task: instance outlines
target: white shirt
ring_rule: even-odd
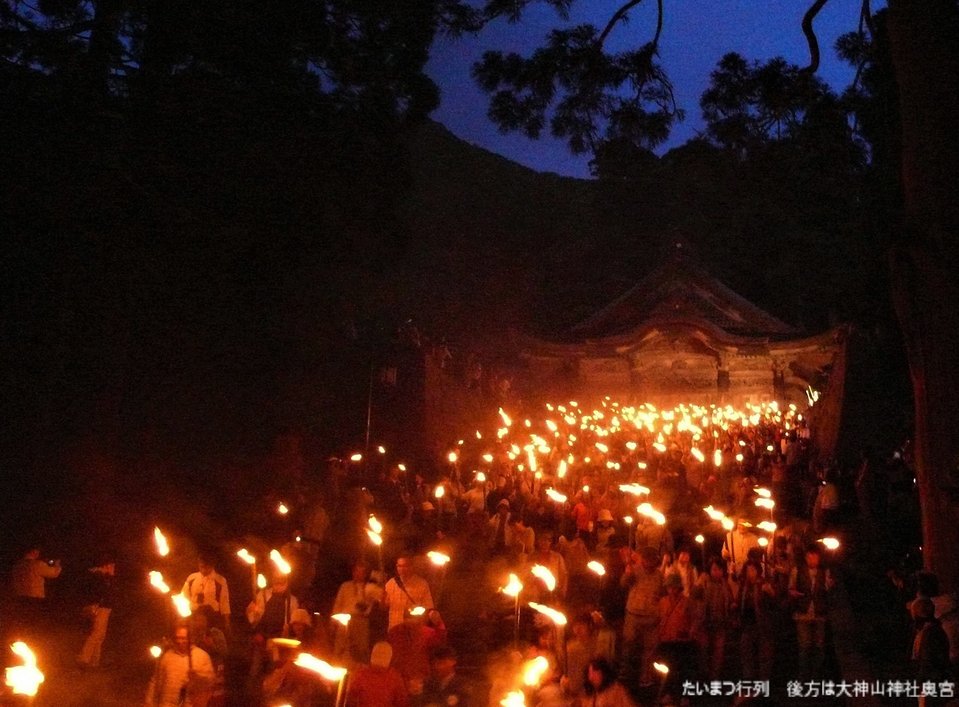
[[[428,583],[422,578],[412,574],[404,583],[405,593],[394,578],[389,580],[385,586],[385,602],[388,608],[389,616],[388,629],[403,623],[405,612],[416,606],[421,606],[427,609],[435,608]]]
[[[167,650],[160,658],[154,674],[148,686],[145,703],[152,707],[176,707],[181,704],[187,707],[193,704],[192,697],[188,689],[185,703],[180,702],[181,690],[187,686],[189,679],[189,670],[193,671],[195,688],[209,687],[216,676],[209,654],[196,646],[191,646],[189,659],[186,653],[180,653],[175,650]]]
[[[208,575],[204,575],[199,572],[191,573],[184,583],[181,593],[189,598],[192,610],[196,611],[201,605],[198,601],[200,594],[204,595],[202,605],[209,606],[217,613],[227,616],[231,615],[228,586],[225,578],[213,571]],[[216,585],[221,586],[218,593]]]

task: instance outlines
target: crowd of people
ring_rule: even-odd
[[[858,501],[865,519],[884,507],[877,461],[856,470],[854,499],[847,499],[834,467],[816,462],[801,414],[774,410],[726,419],[695,410],[685,425],[669,415],[658,430],[629,409],[607,409],[605,427],[587,424],[604,416],[549,408],[554,417],[566,413],[566,430],[547,419],[550,443],[526,420],[523,433],[533,444],[519,445],[506,413],[498,433],[475,433],[476,444],[459,442],[431,481],[395,462],[367,466],[352,484],[339,485],[328,511],[294,507],[290,523],[299,528],[280,553],[299,559],[291,570],[276,566],[242,612],[225,576],[216,571],[216,553],[203,553],[179,589],[190,605],[189,617],[177,621],[159,652],[143,702],[153,707],[226,705],[240,696],[244,703],[365,707],[526,704],[545,707],[689,703],[692,685],[743,682],[767,686],[784,664],[790,680],[836,679],[835,667],[827,665],[830,612],[841,573],[833,536],[842,534],[844,500]],[[916,680],[954,680],[959,650],[955,596],[940,592],[933,577],[923,574],[915,587],[900,582],[904,606],[916,623],[911,652]],[[75,659],[81,669],[97,668],[115,600],[113,558],[103,556],[88,573],[89,629]],[[40,548],[29,548],[12,572],[21,622],[41,621],[45,582],[59,577],[60,564],[41,560]],[[358,547],[347,574],[331,596],[319,595],[312,580],[326,550],[367,529],[375,520],[387,542]],[[427,551],[442,552],[461,580],[458,597],[444,597],[445,564],[432,564]],[[346,671],[337,678],[319,677],[302,653]],[[463,651],[472,657],[467,675],[458,668]],[[454,614],[464,626],[446,624]]]

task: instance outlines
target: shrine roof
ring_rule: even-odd
[[[679,322],[699,321],[710,329],[718,329],[731,336],[773,340],[793,337],[799,334],[798,330],[752,303],[715,278],[690,257],[677,253],[667,261],[606,306],[572,327],[566,339],[592,340],[613,337],[643,328],[646,323],[655,321],[662,325],[672,320]]]

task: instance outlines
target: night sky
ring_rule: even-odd
[[[738,52],[749,60],[765,61],[779,55],[802,67],[808,63],[808,49],[800,24],[809,3],[795,0],[722,0],[714,3],[697,0],[668,0],[665,4],[664,24],[659,54],[675,88],[678,103],[686,112],[686,120],[674,128],[672,138],[658,151],[663,152],[694,137],[703,126],[698,101],[709,80],[709,75],[725,52]],[[442,90],[441,106],[431,116],[461,138],[538,170],[588,178],[588,155],[572,156],[563,142],[546,136],[535,142],[518,133],[502,135],[486,116],[488,98],[470,77],[470,68],[488,48],[529,54],[559,21],[553,11],[536,5],[526,14],[522,23],[513,25],[501,20],[477,36],[456,39],[442,38],[435,44],[428,71]],[[822,57],[819,76],[839,92],[852,81],[854,70],[836,58],[833,48],[837,37],[858,27],[859,0],[832,0],[819,12],[814,25],[819,39]],[[628,24],[619,26],[610,37],[608,47],[614,51],[644,43],[652,37],[655,26],[656,4],[651,0],[632,10]],[[576,4],[568,24],[591,23],[601,27],[622,3],[617,0],[595,0]]]

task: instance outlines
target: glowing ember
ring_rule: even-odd
[[[159,528],[160,527],[154,527],[154,537],[157,553],[162,557],[168,556],[170,552],[170,548],[167,539]]]
[[[291,566],[281,555],[278,550],[274,549],[270,551],[270,558],[273,562],[277,570],[282,574],[289,574],[292,570]]]
[[[333,666],[326,662],[308,653],[300,653],[295,660],[294,663],[298,666],[320,675],[324,679],[330,681],[337,682],[343,679],[347,673],[347,669]]]
[[[442,567],[449,563],[451,558],[447,555],[443,553],[436,551],[429,551],[427,555],[431,562],[438,567]]]
[[[45,681],[44,675],[37,667],[36,655],[23,641],[17,641],[11,645],[11,650],[23,661],[23,665],[6,668],[6,685],[11,688],[14,694],[34,696],[38,693],[39,685]]]

